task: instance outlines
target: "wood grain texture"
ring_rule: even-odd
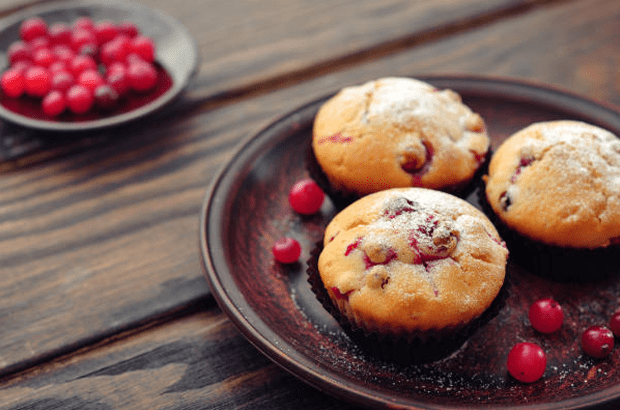
[[[183,306],[200,304],[209,294],[200,267],[197,240],[200,208],[207,185],[241,140],[270,120],[302,104],[348,85],[388,75],[456,73],[515,77],[556,86],[620,106],[620,14],[615,0],[580,0],[556,3],[403,51],[345,69],[340,67],[286,83],[285,74],[353,50],[337,49],[337,41],[312,25],[330,21],[337,36],[340,28],[361,36],[370,33],[361,49],[395,37],[394,33],[369,41],[380,32],[406,20],[407,13],[395,5],[360,34],[354,30],[355,20],[338,21],[336,11],[351,13],[351,8],[316,11],[316,19],[307,18],[311,4],[297,10],[291,3],[275,5],[297,11],[296,27],[281,28],[267,27],[272,14],[257,3],[240,14],[225,10],[227,24],[209,20],[214,36],[203,34],[206,12],[192,14],[188,2],[148,2],[180,18],[221,63],[202,68],[199,77],[183,99],[156,117],[111,132],[75,136],[73,140],[49,141],[50,135],[32,135],[8,124],[0,124],[0,134],[22,140],[21,144],[5,144],[6,149],[24,149],[29,142],[41,149],[16,161],[2,163],[0,179],[0,310],[0,374],[15,371],[70,352],[170,314]],[[235,409],[247,402],[247,408],[288,408],[289,401],[299,408],[341,408],[340,403],[320,395],[271,364],[237,334],[219,312],[209,311],[142,334],[137,334],[107,348],[97,345],[93,351],[81,351],[45,368],[36,367],[32,374],[5,379],[0,398],[10,398],[10,409],[68,408],[204,408],[206,399],[215,407]],[[251,83],[280,77],[288,87],[250,98],[224,91],[243,87],[251,95]],[[285,54],[268,45],[285,43],[284,34],[300,38],[316,29],[312,44],[295,40]],[[181,391],[169,390],[182,379],[189,361],[198,370],[185,378]],[[146,358],[162,365],[152,367],[131,359],[151,351],[156,352]],[[227,39],[225,29],[249,27],[243,36]],[[225,368],[226,384],[210,378]],[[224,57],[226,44],[247,48],[227,51],[235,58]],[[117,374],[98,373],[102,368],[125,369]],[[222,345],[204,341],[221,336]],[[219,7],[232,7],[237,2],[223,2]],[[262,363],[257,370],[246,361]],[[184,342],[169,349],[172,340]],[[111,392],[119,393],[118,399],[106,395]],[[196,388],[186,388],[192,383],[202,384]],[[214,7],[209,17],[219,15]]]
[[[36,409],[133,409],[156,410],[223,408],[235,409],[290,408],[350,409],[354,408],[312,388],[276,366],[250,345],[218,309],[198,312],[170,323],[141,331],[138,335],[127,335],[114,342],[52,362],[34,374],[25,374],[0,385],[1,409],[11,410]]]

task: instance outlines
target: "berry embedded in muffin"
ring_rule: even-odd
[[[419,188],[398,188],[383,191],[363,197],[339,213],[326,228],[324,246],[318,260],[318,269],[323,285],[336,308],[354,327],[384,335],[409,338],[450,333],[463,328],[480,316],[492,303],[497,296],[504,282],[508,252],[497,232],[486,216],[472,205],[452,195],[438,191]]]
[[[552,121],[532,124],[511,136],[496,150],[489,164],[488,176],[485,176],[487,200],[499,219],[510,228],[529,239],[550,245],[570,248],[589,249],[603,248],[617,242],[620,237],[620,141],[617,136],[599,127],[576,121]]]
[[[483,119],[464,104],[456,92],[449,90],[440,90],[427,83],[409,78],[388,77],[357,86],[344,88],[321,107],[315,119],[313,131],[312,150],[318,166],[324,175],[332,191],[360,196],[390,188],[415,186],[448,191],[457,191],[465,187],[485,160],[489,149],[490,141]]]

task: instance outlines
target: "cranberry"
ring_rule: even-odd
[[[71,28],[65,23],[59,22],[51,25],[49,28],[48,34],[51,44],[69,44],[71,40]]]
[[[134,23],[128,21],[124,21],[118,24],[119,33],[124,35],[128,37],[128,38],[132,38],[138,35],[139,31],[137,27],[136,27]]]
[[[75,54],[73,50],[67,45],[63,44],[59,44],[52,47],[52,51],[56,57],[57,61],[61,61],[70,66],[72,60],[75,58]]]
[[[119,31],[116,25],[110,21],[104,20],[106,21],[102,21],[95,23],[94,30],[98,44],[101,45],[110,41],[116,37]]]
[[[582,348],[587,355],[596,358],[603,358],[610,354],[614,346],[614,337],[612,331],[605,327],[601,326],[592,326],[587,328],[582,335],[581,342]]]
[[[291,206],[298,213],[304,215],[310,215],[318,212],[322,205],[325,197],[324,193],[318,185],[311,179],[304,179],[294,184],[289,193],[288,199]]]
[[[118,61],[123,62],[129,52],[129,48],[130,42],[129,37],[122,35],[118,35],[116,38],[106,43],[101,47],[100,52],[100,57],[103,64],[108,65],[114,62]]]
[[[94,97],[92,92],[85,87],[79,84],[75,84],[67,92],[66,96],[68,108],[74,113],[79,114],[85,113],[92,108],[94,101]]]
[[[44,97],[42,101],[42,109],[45,114],[54,117],[58,115],[63,112],[66,108],[66,100],[63,93],[57,90],[53,90]]]
[[[48,67],[56,60],[54,54],[47,48],[42,48],[35,51],[33,55],[33,64],[45,67]]]
[[[94,92],[97,87],[104,84],[104,80],[100,73],[96,70],[92,69],[87,69],[89,70],[82,71],[79,75],[77,79],[77,83],[82,85]]]
[[[41,18],[37,17],[33,17],[26,20],[21,24],[19,30],[20,36],[23,40],[28,41],[32,40],[38,37],[45,36],[47,35],[47,25],[45,21]]]
[[[620,310],[615,312],[612,316],[610,320],[609,327],[612,332],[616,337],[620,337]]]
[[[30,61],[32,58],[32,51],[30,47],[27,43],[20,41],[16,41],[9,46],[8,51],[9,63],[12,65],[19,61]]]
[[[109,85],[113,88],[120,97],[124,96],[129,91],[130,87],[129,79],[126,71],[123,67],[122,69],[110,70],[108,71],[106,80]]]
[[[72,26],[74,31],[79,30],[84,30],[92,32],[94,32],[95,28],[94,22],[90,17],[84,16],[80,16],[82,17],[79,17],[74,21]]]
[[[545,371],[547,362],[546,355],[542,348],[534,343],[527,342],[523,342],[515,345],[509,353],[507,361],[507,368],[509,373],[516,379],[525,383],[531,383],[536,381],[542,377]]]
[[[97,64],[95,60],[91,56],[85,55],[77,55],[71,61],[69,66],[73,74],[77,76],[82,72],[88,69],[97,70]]]
[[[67,91],[75,82],[74,78],[70,72],[66,71],[62,71],[62,70],[52,74],[51,85],[51,90],[57,90],[63,92]]]
[[[25,89],[26,93],[32,96],[38,97],[42,97],[50,90],[51,86],[51,76],[49,72],[44,67],[34,66],[27,69],[24,74],[25,82]]]
[[[0,79],[0,87],[5,94],[10,97],[14,98],[19,97],[24,93],[25,87],[25,82],[23,72],[17,69],[12,68],[8,70],[3,73]]]
[[[101,84],[96,88],[94,92],[94,96],[97,107],[103,110],[110,110],[115,106],[118,101],[119,97],[118,93],[108,84]]]
[[[40,49],[45,48],[49,48],[50,46],[50,42],[49,38],[45,37],[38,37],[28,42],[29,47],[30,47],[33,52]]]
[[[154,87],[157,81],[157,71],[153,65],[145,62],[135,62],[130,64],[127,70],[130,85],[133,90],[140,92],[148,91]]]
[[[81,29],[77,29],[72,32],[71,36],[71,40],[70,44],[73,49],[74,50],[82,53],[84,47],[87,46],[90,48],[97,49],[97,40],[95,35],[92,31]]]
[[[130,45],[131,52],[136,54],[140,56],[144,61],[149,62],[153,62],[155,59],[155,44],[153,40],[149,37],[142,35],[138,35],[132,39]]]
[[[549,298],[545,298],[537,301],[530,306],[529,313],[529,319],[533,328],[542,333],[553,333],[560,329],[562,325],[564,316],[562,307],[554,300]]]
[[[280,239],[275,242],[272,248],[272,253],[276,261],[282,263],[288,264],[296,262],[299,258],[301,253],[301,247],[298,241],[289,237],[285,237]]]

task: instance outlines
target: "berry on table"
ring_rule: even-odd
[[[547,361],[546,355],[542,348],[536,344],[529,342],[523,342],[515,345],[509,353],[507,361],[507,368],[509,373],[516,379],[525,383],[531,383],[540,379],[543,375],[546,369]]]
[[[311,179],[304,179],[294,184],[289,193],[288,199],[291,206],[298,213],[304,215],[310,215],[319,211],[324,201],[325,195],[324,193],[317,183]]]
[[[609,355],[613,349],[614,345],[614,336],[611,330],[602,326],[589,326],[582,335],[581,342],[582,348],[586,354],[594,358],[603,358]]]
[[[296,262],[299,258],[301,253],[301,247],[298,241],[293,238],[287,237],[283,237],[275,242],[272,248],[272,253],[276,261],[280,263],[288,264]]]
[[[620,310],[615,312],[612,316],[610,320],[609,327],[612,332],[616,337],[620,337]]]
[[[563,310],[559,303],[550,298],[545,298],[537,301],[530,306],[528,316],[531,324],[534,329],[542,333],[552,333],[557,331],[562,327],[564,316]]]

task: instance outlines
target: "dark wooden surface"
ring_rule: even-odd
[[[612,105],[620,105],[620,8],[617,0],[528,1],[524,0],[392,1],[188,1],[144,0],[148,4],[180,20],[197,40],[202,60],[196,77],[180,99],[157,116],[114,130],[75,136],[53,136],[0,122],[0,288],[0,409],[185,409],[216,408],[332,409],[351,406],[308,386],[270,362],[242,337],[214,302],[201,269],[198,242],[200,210],[209,183],[240,142],[262,126],[302,104],[349,85],[388,75],[463,74],[516,78],[557,87]],[[0,4],[0,16],[9,17],[33,5],[56,3],[9,0]]]

